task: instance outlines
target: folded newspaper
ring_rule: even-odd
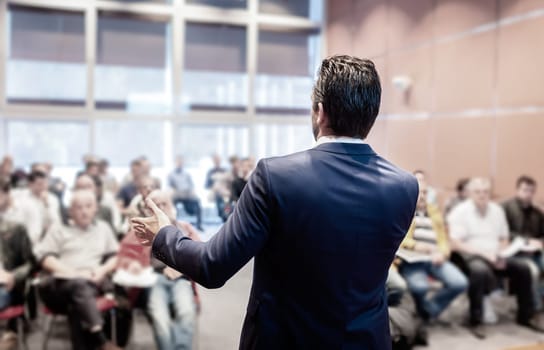
[[[396,256],[408,263],[424,262],[428,262],[432,261],[432,259],[430,255],[415,251],[402,248],[401,248],[396,252]]]
[[[157,282],[158,276],[154,271],[152,267],[147,267],[142,270],[139,274],[134,274],[127,271],[123,269],[119,269],[114,273],[113,278],[114,283],[121,286],[128,287],[147,288],[153,286]]]
[[[507,248],[503,249],[499,254],[499,257],[505,259],[509,258],[521,252],[530,253],[538,251],[539,250],[529,244],[527,240],[521,237],[516,237],[510,244]]]

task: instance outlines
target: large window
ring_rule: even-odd
[[[5,63],[0,91],[0,154],[12,153],[18,167],[38,161],[50,161],[67,176],[63,178],[71,184],[75,172],[81,169],[82,156],[88,153],[109,160],[112,173],[120,179],[126,174],[130,161],[141,156],[147,157],[153,165],[153,175],[163,179],[172,168],[176,154],[183,154],[197,184],[212,164],[210,155],[218,153],[226,166],[229,155],[261,157],[284,154],[312,146],[310,120],[311,92],[319,60],[324,0],[103,0],[45,1],[5,0],[5,20],[0,25]]]
[[[259,11],[262,13],[278,15],[283,15],[303,17],[309,18],[315,21],[321,21],[323,14],[323,7],[324,5],[323,0],[298,0],[294,1],[288,0],[259,0]]]
[[[33,8],[9,5],[7,27],[9,35],[7,67],[6,97],[9,103],[28,103],[74,105],[84,105],[86,96],[85,36],[84,31],[84,13]]]
[[[95,91],[96,107],[100,109],[121,109],[129,112],[144,113],[169,113],[171,108],[171,85],[170,56],[167,49],[167,45],[169,34],[169,25],[159,18],[144,18],[130,17],[113,13],[100,13],[98,21],[97,50],[97,63],[95,73]]]
[[[314,79],[315,71],[319,62],[320,53],[319,48],[319,38],[318,33],[311,31],[275,31],[262,29],[259,33],[257,74],[255,94],[257,112],[265,114],[296,114],[309,115],[311,104],[310,96]]]
[[[242,9],[247,7],[247,0],[186,0],[188,4],[192,4],[212,6],[217,7],[231,9]]]
[[[49,161],[54,165],[66,167],[79,166],[82,162],[82,157],[90,151],[88,122],[56,121],[26,120],[8,120],[6,123],[7,133],[7,152],[13,156],[17,166],[27,166],[35,162]]]
[[[259,158],[286,155],[291,153],[305,150],[311,148],[315,142],[312,132],[310,117],[308,117],[308,124],[258,124],[255,129],[255,143],[254,147],[256,151],[255,155]]]
[[[195,23],[187,23],[186,30],[185,63],[182,99],[182,107],[183,111],[198,110],[209,110],[222,109],[238,111],[246,110],[247,100],[246,45],[246,28],[237,26]]]
[[[235,155],[241,157],[246,157],[250,155],[249,138],[249,131],[248,127],[242,126],[235,126],[199,125],[197,126],[192,125],[188,126],[181,126],[178,133],[176,143],[175,153],[184,156],[186,163],[194,167],[199,167],[202,162],[207,163],[213,154],[218,154],[224,160],[231,156]]]
[[[127,167],[131,160],[143,156],[149,159],[154,166],[162,167],[164,160],[165,148],[164,150],[165,122],[146,121],[106,120],[96,120],[95,125],[94,137],[95,151],[96,155],[108,159],[113,167]]]

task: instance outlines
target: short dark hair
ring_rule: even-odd
[[[519,177],[516,182],[516,188],[519,188],[522,184],[526,184],[530,186],[535,186],[535,188],[537,184],[535,180],[531,177],[526,175],[523,175]]]
[[[0,191],[1,191],[5,193],[9,193],[11,188],[11,182],[9,178],[0,177]]]
[[[456,186],[456,190],[457,192],[461,192],[464,191],[464,190],[470,181],[470,179],[468,178],[462,178],[458,180]]]
[[[328,117],[331,130],[338,136],[345,136],[363,138],[367,136],[374,123],[379,111],[381,95],[381,88],[379,76],[372,61],[346,55],[336,55],[323,59],[312,95],[312,107],[314,111],[318,111],[318,103],[322,103],[324,111]]]
[[[47,178],[47,174],[45,172],[37,170],[33,171],[28,175],[28,180],[31,184],[32,183],[38,179],[45,179]]]
[[[90,168],[95,166],[98,167],[100,166],[100,163],[99,162],[95,160],[91,160],[86,163],[86,170],[89,170]]]

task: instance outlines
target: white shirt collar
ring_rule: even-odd
[[[363,139],[350,137],[340,136],[321,136],[317,141],[315,145],[316,146],[318,146],[325,143],[341,143],[360,144],[366,144],[366,143]]]

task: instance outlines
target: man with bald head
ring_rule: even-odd
[[[509,230],[503,207],[491,201],[491,184],[489,180],[484,178],[474,178],[468,183],[469,199],[457,205],[448,216],[448,221],[453,250],[462,258],[469,278],[470,319],[472,333],[479,338],[484,338],[486,334],[483,324],[485,318],[490,324],[496,321],[488,296],[497,286],[497,276],[505,276],[509,278],[512,291],[516,294],[518,303],[517,322],[521,325],[543,333],[544,329],[536,316],[535,306],[534,302],[531,269],[526,263],[517,259],[508,258],[502,254],[509,244]]]
[[[97,209],[96,218],[108,223],[114,231],[116,226],[114,222],[114,216],[112,208],[106,206],[101,203],[101,190],[102,184],[101,179],[97,176],[91,176],[87,174],[83,173],[78,176],[74,184],[74,190],[77,191],[84,190],[93,192],[96,196],[97,200]]]
[[[102,221],[96,219],[97,204],[95,192],[87,190],[78,190],[73,193],[69,210],[71,222],[68,226],[58,225],[51,228],[42,240],[34,248],[35,257],[46,274],[39,287],[41,297],[47,307],[56,313],[67,314],[70,325],[71,337],[73,349],[118,349],[108,342],[103,331],[103,320],[95,302],[96,297],[103,292],[103,287],[109,276],[116,266],[117,258],[118,244],[109,225]]]

